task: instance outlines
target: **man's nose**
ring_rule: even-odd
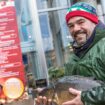
[[[75,24],[74,27],[73,31],[76,32],[82,29],[81,28],[79,25]]]

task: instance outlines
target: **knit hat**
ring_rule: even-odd
[[[68,24],[69,19],[76,16],[81,16],[86,18],[97,24],[98,22],[98,17],[96,13],[96,9],[94,7],[87,3],[83,2],[78,2],[80,3],[77,3],[73,5],[69,8],[67,13],[66,16],[66,21]]]

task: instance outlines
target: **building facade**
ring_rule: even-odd
[[[62,67],[63,65],[66,61],[70,53],[70,48],[69,50],[70,42],[72,42],[72,39],[66,25],[65,18],[66,13],[68,8],[69,7],[74,3],[80,1],[85,1],[92,4],[92,5],[96,6],[100,20],[104,22],[105,20],[104,13],[105,15],[105,4],[104,0],[15,0],[15,5],[17,13],[17,17],[19,33],[21,41],[21,46],[23,55],[23,59],[25,67],[25,71],[28,73],[31,73],[34,77],[36,79],[42,79],[46,78],[48,83],[48,77],[49,79],[48,73],[48,69],[52,67]]]

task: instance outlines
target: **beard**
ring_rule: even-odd
[[[86,37],[88,36],[86,31],[84,30],[78,30],[80,31],[75,31],[77,32],[73,33],[73,37],[78,46],[81,46],[85,44],[88,38]]]

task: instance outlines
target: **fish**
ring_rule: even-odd
[[[54,84],[52,86],[52,84],[48,87],[44,88],[39,94],[41,96],[46,96],[48,100],[49,99],[52,99],[52,105],[60,105],[64,102],[69,101],[76,97],[77,96],[72,95],[74,94],[69,93],[68,89],[70,88],[70,87],[81,91],[85,91],[92,88],[99,86],[100,86],[104,83],[101,81],[93,80],[95,79],[90,77],[86,77],[75,75],[71,76],[65,76],[61,78],[60,78],[55,82],[50,82]]]

